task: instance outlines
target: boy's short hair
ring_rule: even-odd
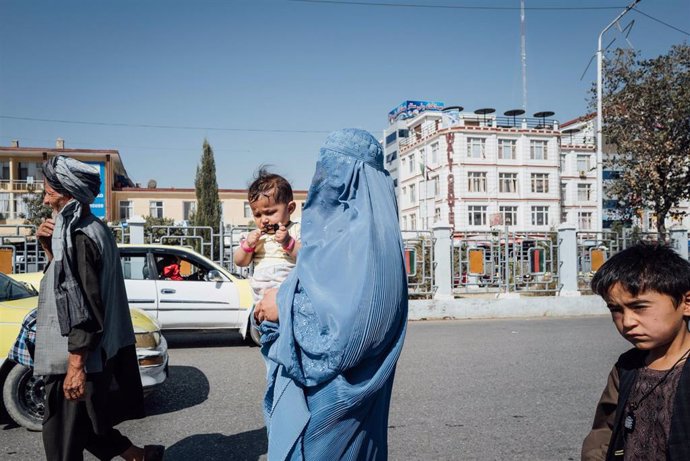
[[[683,300],[684,296],[690,289],[690,263],[668,246],[660,244],[640,243],[626,249],[614,255],[604,263],[594,276],[591,282],[592,290],[606,300],[610,290],[616,283],[620,283],[628,292],[634,296],[646,291],[652,291],[670,296],[676,306]]]
[[[290,184],[283,176],[268,172],[265,167],[261,167],[257,172],[253,181],[250,185],[248,191],[248,201],[252,203],[259,199],[261,196],[272,197],[276,203],[280,203],[287,204],[293,200],[293,192]]]

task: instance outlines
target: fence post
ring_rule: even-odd
[[[684,259],[688,260],[688,238],[687,229],[681,226],[673,226],[670,230],[671,245],[675,251],[681,255]]]
[[[130,244],[144,244],[144,228],[145,220],[140,216],[134,216],[128,220],[128,226],[130,230]]]
[[[558,227],[558,257],[559,267],[558,271],[559,275],[560,287],[559,296],[579,296],[578,283],[578,254],[576,230],[575,225],[564,223]]]
[[[436,265],[434,272],[434,283],[437,287],[434,296],[437,299],[446,299],[453,298],[452,275],[452,242],[451,229],[450,225],[443,223],[439,223],[433,225],[433,233],[435,241],[434,246],[434,257]]]

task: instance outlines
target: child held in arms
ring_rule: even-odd
[[[690,263],[669,247],[655,244],[639,244],[614,255],[597,272],[592,280],[592,289],[607,302],[616,330],[635,347],[621,355],[609,375],[607,384],[597,406],[592,430],[583,442],[582,460],[690,460],[690,366],[688,362],[690,343],[687,321],[690,314]]]
[[[239,246],[234,253],[234,263],[242,268],[254,262],[254,270],[250,280],[255,303],[261,299],[266,289],[279,287],[295,265],[300,246],[300,225],[290,219],[296,207],[291,186],[287,180],[280,175],[269,173],[265,168],[261,168],[248,190],[248,200],[257,229],[243,235]]]

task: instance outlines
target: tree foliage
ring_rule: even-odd
[[[194,216],[194,224],[197,226],[208,226],[213,228],[214,232],[218,232],[221,214],[221,205],[218,193],[215,162],[212,148],[205,139],[200,164],[197,168],[195,182],[197,204]]]
[[[45,192],[41,192],[25,196],[22,199],[26,206],[27,212],[25,218],[24,224],[29,225],[33,225],[37,227],[43,222],[43,220],[52,216],[52,212],[51,208],[43,204]]]
[[[667,215],[678,216],[676,208],[682,200],[690,198],[690,45],[677,45],[672,47],[668,54],[651,59],[638,59],[638,53],[625,50],[617,50],[614,59],[607,62],[604,74],[603,133],[606,144],[612,148],[613,153],[608,154],[607,166],[618,173],[618,177],[613,180],[607,191],[612,198],[617,200],[623,217],[629,220],[637,213],[645,209],[653,211],[657,219],[657,231],[662,237],[666,232],[665,222]]]

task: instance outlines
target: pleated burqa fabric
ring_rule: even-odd
[[[268,385],[264,405],[269,441],[268,456],[270,461],[289,460],[383,460],[387,458],[387,423],[395,368],[405,337],[407,314],[407,281],[403,259],[403,247],[392,180],[383,167],[383,156],[380,144],[367,131],[346,129],[331,134],[322,149],[302,215],[302,244],[296,267],[278,292],[279,323],[264,322],[261,326],[264,353],[268,366]]]

